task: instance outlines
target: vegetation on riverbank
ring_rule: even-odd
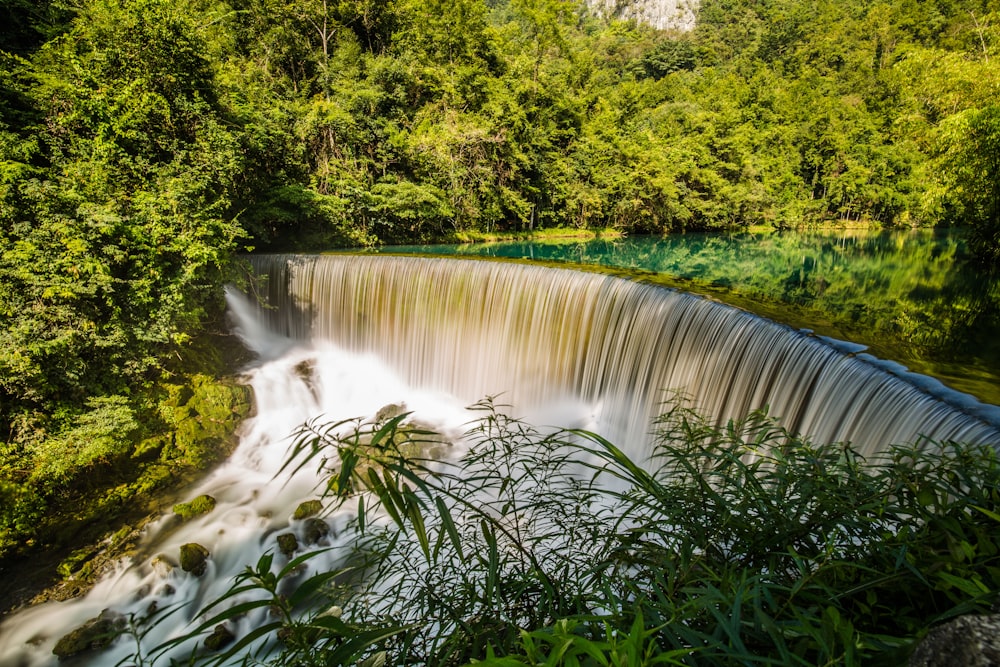
[[[248,389],[227,372],[236,364],[232,354],[242,354],[231,341],[206,336],[187,350],[198,358],[174,367],[171,374],[126,397],[100,403],[72,429],[44,439],[31,451],[6,449],[0,470],[5,480],[0,489],[0,570],[5,574],[0,588],[1,612],[28,601],[61,578],[58,586],[42,593],[46,599],[60,599],[87,590],[105,570],[128,553],[143,522],[163,510],[163,498],[226,456],[234,445],[236,427],[252,408]],[[228,359],[219,352],[229,349]]]
[[[355,542],[344,547],[344,571],[310,571],[310,551],[266,555],[236,580],[230,593],[209,605],[185,639],[169,640],[168,645],[225,631],[230,643],[219,650],[194,649],[191,664],[224,664],[227,659],[251,656],[255,664],[602,665],[900,665],[929,626],[965,613],[987,613],[1000,598],[1000,461],[989,446],[898,447],[865,461],[848,446],[818,446],[787,433],[761,412],[720,428],[678,403],[661,418],[652,466],[638,466],[611,443],[584,431],[541,433],[487,404],[470,432],[471,447],[459,461],[445,462],[420,453],[440,444],[430,433],[405,426],[404,414],[338,439],[324,423],[306,426],[289,456],[289,467],[326,465],[326,511],[357,506]],[[132,624],[134,633],[159,620],[155,613]],[[145,659],[155,658],[159,651],[146,647]]]
[[[444,238],[441,242],[459,244],[504,242],[515,241],[579,241],[597,239],[615,239],[623,237],[623,231],[608,228],[600,229],[586,229],[557,227],[530,231],[487,232],[477,231],[469,231],[457,232]]]

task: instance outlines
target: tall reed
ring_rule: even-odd
[[[896,446],[867,461],[846,444],[816,445],[785,431],[762,411],[719,428],[678,401],[658,420],[656,456],[640,465],[599,435],[579,430],[539,431],[485,400],[457,458],[430,456],[441,444],[439,436],[407,423],[407,415],[349,429],[313,423],[302,428],[285,467],[319,466],[325,473],[327,497],[356,507],[354,557],[342,572],[301,575],[308,553],[279,568],[266,557],[236,582],[231,595],[212,604],[215,613],[189,635],[197,636],[259,604],[275,608],[272,620],[222,653],[193,656],[192,663],[215,663],[252,659],[274,665],[395,664],[460,665],[754,665],[899,664],[930,626],[961,614],[987,612],[1000,598],[1000,467],[993,449],[941,442],[937,448]],[[255,601],[226,606],[252,589],[259,594]],[[295,579],[286,593],[279,590],[282,579]]]

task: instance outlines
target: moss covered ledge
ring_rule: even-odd
[[[33,524],[22,527],[18,535],[7,535],[6,546],[0,554],[0,614],[41,601],[72,598],[86,591],[113,562],[134,552],[144,525],[164,512],[171,512],[181,490],[230,454],[236,444],[238,426],[251,412],[252,398],[250,389],[233,376],[196,372],[185,374],[176,373],[150,388],[141,398],[147,408],[139,412],[142,427],[123,455],[93,466],[75,482],[48,500],[48,511]]]

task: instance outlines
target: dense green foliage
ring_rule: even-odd
[[[221,293],[235,251],[251,248],[351,245],[442,237],[454,232],[597,226],[651,232],[763,224],[779,227],[842,219],[882,224],[970,224],[981,257],[995,266],[1000,230],[1000,90],[1000,15],[990,0],[703,1],[695,30],[681,34],[594,15],[576,0],[82,0],[74,2],[3,0],[0,42],[0,552],[32,533],[39,518],[97,479],[114,485],[151,435],[169,426],[169,388],[192,370],[192,339],[220,324]]]
[[[428,433],[402,426],[405,415],[336,438],[340,425],[308,425],[290,455],[289,466],[321,465],[328,472],[327,497],[356,507],[354,554],[345,554],[344,570],[310,571],[308,551],[291,560],[268,554],[238,578],[229,594],[210,604],[188,636],[169,641],[170,646],[205,634],[255,609],[271,609],[265,623],[255,623],[224,652],[193,654],[192,664],[224,664],[235,656],[275,665],[394,664],[461,665],[634,665],[647,664],[734,665],[902,664],[914,641],[932,624],[968,612],[987,612],[1000,598],[1000,463],[991,447],[897,447],[872,460],[863,460],[848,446],[817,446],[790,435],[761,412],[719,428],[683,407],[675,407],[660,419],[658,442],[648,469],[633,462],[611,443],[584,431],[541,433],[487,405],[469,435],[471,447],[454,463],[412,454],[421,444],[440,445]],[[155,615],[136,624],[135,631],[159,620]]]
[[[243,168],[240,148],[215,91],[214,75],[192,18],[165,2],[97,3],[83,4],[65,24],[48,41],[33,40],[30,29],[10,37],[23,54],[3,53],[3,96],[0,108],[0,449],[0,554],[54,537],[42,526],[51,515],[106,486],[110,491],[89,514],[113,510],[129,496],[171,474],[159,471],[127,493],[117,486],[142,477],[143,461],[159,450],[165,467],[205,461],[204,453],[149,444],[148,439],[173,426],[167,414],[177,403],[172,387],[187,382],[182,375],[199,370],[219,372],[219,355],[192,347],[191,337],[221,317],[220,281],[241,230],[230,212]],[[46,10],[26,3],[6,8],[26,21]]]

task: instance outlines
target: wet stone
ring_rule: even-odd
[[[374,420],[376,424],[382,424],[390,420],[406,413],[407,407],[405,403],[398,404],[392,403],[393,404],[388,404],[379,409],[375,416]]]
[[[126,620],[121,615],[106,609],[97,617],[88,621],[59,639],[52,651],[60,659],[70,657],[84,652],[103,649],[122,633]]]
[[[180,503],[173,506],[173,512],[184,520],[188,520],[192,518],[206,514],[212,511],[216,505],[216,499],[209,495],[201,495],[186,503]]]
[[[280,550],[286,557],[290,557],[299,548],[297,537],[292,533],[285,533],[277,535],[277,542]]]
[[[296,508],[292,518],[295,520],[301,520],[319,514],[323,509],[322,502],[316,499],[303,502]]]
[[[210,552],[202,545],[195,543],[188,543],[181,546],[180,553],[180,566],[185,571],[200,577],[205,573],[207,566],[207,562]]]
[[[319,543],[329,535],[330,529],[328,525],[323,521],[317,518],[308,518],[303,527],[305,542],[310,545]]]
[[[918,644],[909,661],[909,667],[950,667],[960,665],[964,667],[993,667],[1000,664],[1000,614],[980,616],[971,615],[960,617],[950,622],[932,629],[924,639]]]
[[[159,554],[150,561],[151,567],[158,577],[165,578],[177,567],[177,563],[165,554]]]
[[[204,645],[208,650],[217,651],[232,643],[235,639],[235,636],[223,623],[215,627],[212,633],[204,641]]]

